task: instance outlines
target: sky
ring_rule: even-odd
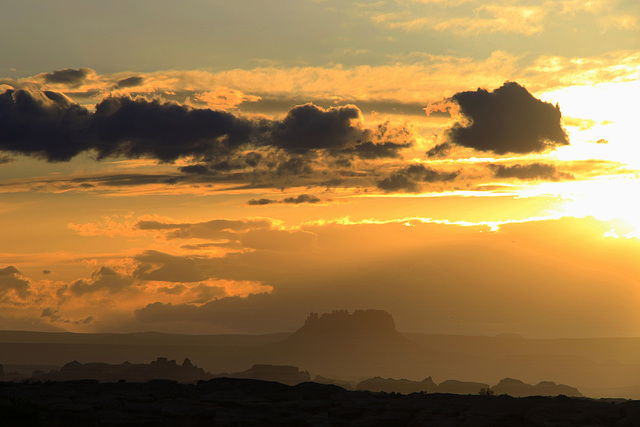
[[[382,309],[392,313],[399,331],[477,335],[517,333],[530,338],[640,336],[640,158],[635,101],[640,97],[640,4],[632,0],[527,0],[385,0],[366,2],[323,0],[155,1],[4,0],[0,17],[0,244],[0,329],[88,332],[268,333],[297,330],[310,311]]]

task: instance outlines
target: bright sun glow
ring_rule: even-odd
[[[617,177],[615,178],[563,183],[561,189],[561,196],[565,200],[561,208],[563,214],[579,218],[589,216],[605,221],[612,221],[612,230],[605,235],[609,237],[640,238],[640,207],[635,196],[640,192],[640,181],[632,176],[624,178]]]
[[[561,89],[543,94],[540,99],[559,104],[564,118],[565,127],[570,137],[571,145],[557,149],[557,156],[562,160],[592,159],[596,158],[622,162],[635,169],[640,169],[640,148],[637,143],[637,115],[634,108],[629,108],[628,99],[636,99],[640,92],[640,82],[603,83],[591,86],[578,86]]]

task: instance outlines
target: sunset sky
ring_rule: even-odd
[[[640,97],[640,2],[620,0],[385,0],[366,2],[327,0],[151,1],[36,0],[3,2],[0,28],[0,329],[89,332],[270,333],[296,330],[309,312],[379,308],[392,313],[399,331],[468,334],[518,333],[530,338],[640,336],[640,157],[637,101]]]

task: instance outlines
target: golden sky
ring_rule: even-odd
[[[377,308],[392,312],[400,331],[476,334],[518,333],[531,337],[640,336],[640,150],[638,146],[636,101],[640,96],[640,6],[633,2],[613,0],[573,1],[386,0],[365,3],[328,0],[220,1],[40,1],[11,3],[0,18],[0,186],[0,329],[91,331],[155,330],[185,333],[263,333],[295,330],[310,311]]]

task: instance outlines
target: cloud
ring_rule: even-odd
[[[187,158],[197,163],[181,167],[181,173],[192,175],[204,175],[217,181],[228,179],[268,181],[268,185],[282,186],[284,181],[273,183],[279,177],[309,175],[314,171],[310,163],[324,154],[340,159],[354,156],[366,159],[397,157],[400,150],[411,146],[413,134],[405,129],[387,124],[371,129],[362,127],[360,110],[354,106],[323,108],[310,104],[293,107],[282,120],[252,119],[222,111],[207,109],[197,109],[175,103],[124,96],[106,98],[96,105],[94,113],[76,104],[63,95],[49,91],[43,92],[19,89],[6,91],[0,97],[0,150],[43,158],[49,161],[67,161],[83,152],[92,152],[100,160],[110,157],[149,158],[168,163]],[[243,173],[234,177],[227,175],[235,169]],[[261,167],[260,172],[250,174]]]
[[[556,181],[564,179],[565,180],[569,180],[574,178],[572,174],[558,171],[555,165],[539,163],[532,163],[527,165],[517,164],[509,166],[494,164],[488,165],[493,171],[495,177],[500,178],[516,178],[522,180],[543,180]]]
[[[216,109],[234,109],[244,102],[255,102],[261,99],[259,96],[247,95],[240,91],[224,87],[220,87],[213,91],[197,93],[193,97],[195,101],[206,104],[209,108]]]
[[[459,105],[464,120],[458,122],[446,131],[449,142],[483,151],[491,151],[497,154],[515,153],[520,154],[540,152],[559,146],[570,144],[560,122],[561,116],[559,108],[535,98],[525,88],[514,82],[506,82],[503,86],[491,92],[484,89],[456,93],[450,100]]]
[[[564,116],[563,120],[564,126],[578,127],[582,131],[587,130],[592,128],[596,125],[596,121],[591,119],[584,119]]]
[[[217,219],[206,222],[196,223],[165,223],[157,221],[147,220],[140,221],[136,224],[136,228],[143,230],[161,231],[166,232],[166,238],[173,239],[179,238],[184,239],[196,238],[214,240],[235,238],[240,234],[253,230],[266,229],[270,229],[273,225],[272,221],[267,219],[242,219],[238,220]]]
[[[90,148],[87,144],[88,132],[91,116],[88,110],[74,103],[65,96],[58,93],[49,91],[7,90],[0,97],[0,150],[21,154],[44,158],[49,161],[68,161],[79,153]]]
[[[213,324],[219,324],[238,330],[250,330],[252,325],[260,324],[279,323],[278,315],[279,307],[275,306],[269,306],[269,293],[260,293],[242,297],[235,296],[219,298],[202,305],[162,303],[158,302],[150,304],[135,311],[136,320],[146,323],[175,322],[205,322]],[[265,310],[270,315],[265,315]]]
[[[483,15],[489,17],[483,18],[478,16],[447,19],[436,23],[433,27],[436,30],[441,31],[450,30],[458,35],[465,36],[472,36],[484,33],[507,33],[522,34],[530,36],[543,31],[543,23],[546,13],[545,9],[541,7],[525,6],[520,5],[514,6],[508,6],[492,4],[486,4],[474,10],[475,15]]]
[[[68,288],[70,292],[76,296],[80,296],[97,292],[104,291],[110,294],[117,293],[128,289],[134,284],[134,280],[132,277],[120,274],[109,267],[104,266],[93,273],[92,280],[88,281],[83,279],[78,280],[72,283]]]
[[[0,165],[3,164],[7,164],[12,162],[16,160],[13,157],[5,155],[0,155]]]
[[[211,277],[210,273],[203,271],[201,260],[197,258],[176,256],[152,250],[148,250],[134,258],[140,263],[132,275],[138,279],[145,280],[174,282],[198,282],[207,280]]]
[[[61,84],[73,88],[79,87],[89,75],[93,74],[96,72],[89,68],[82,68],[78,69],[65,69],[53,71],[52,73],[46,73],[41,75],[45,83]]]
[[[144,77],[138,76],[131,76],[133,77],[129,77],[118,80],[118,81],[115,87],[118,89],[129,88],[139,86],[143,84],[144,82]]]
[[[264,198],[258,199],[252,199],[247,202],[248,205],[253,206],[258,206],[272,204],[317,204],[322,202],[322,199],[310,194],[301,194],[295,197],[288,197],[280,200],[276,200]]]
[[[21,272],[14,266],[8,266],[0,269],[0,302],[5,302],[11,293],[15,293],[21,299],[26,299],[30,292],[30,285],[29,281],[23,278]]]
[[[284,119],[276,123],[270,134],[276,145],[292,153],[304,154],[313,149],[326,149],[330,151],[334,151],[353,146],[362,138],[362,131],[359,126],[361,119],[361,112],[356,106],[351,106],[323,109],[312,104],[307,104],[292,108]]]
[[[378,188],[388,192],[398,191],[403,190],[411,192],[416,192],[420,191],[421,185],[425,183],[446,182],[455,180],[459,176],[459,171],[449,172],[439,171],[425,166],[421,164],[415,164],[394,172],[387,177],[377,182]]]
[[[164,162],[174,161],[181,157],[192,156],[198,158],[215,158],[242,144],[250,142],[254,129],[250,121],[224,112],[205,109],[193,109],[174,103],[168,103],[155,100],[151,101],[141,98],[133,99],[126,97],[114,98],[106,98],[96,106],[96,111],[91,124],[91,130],[95,141],[93,149],[97,150],[98,158],[120,156],[129,158],[146,157],[154,158]]]
[[[438,144],[433,147],[427,151],[427,157],[432,158],[443,158],[447,156],[453,148],[453,144],[449,142],[444,142],[439,144]]]

